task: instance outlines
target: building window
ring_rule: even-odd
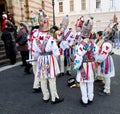
[[[59,12],[63,12],[63,2],[59,2]]]
[[[81,0],[81,8],[82,10],[86,10],[86,0]]]
[[[42,3],[42,9],[45,10],[45,4],[43,0]]]
[[[74,11],[74,0],[70,0],[70,11]]]
[[[110,0],[110,8],[115,8],[115,0]]]
[[[101,0],[96,0],[96,7],[98,10],[101,6]]]

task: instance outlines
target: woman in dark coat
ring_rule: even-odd
[[[7,59],[8,57],[10,59],[10,63],[13,64],[17,63],[16,62],[16,46],[14,34],[14,30],[15,30],[12,24],[8,22],[5,24],[5,28],[2,34],[1,38],[4,42]]]
[[[30,73],[31,64],[27,63],[26,60],[29,59],[29,52],[28,48],[27,39],[26,41],[23,45],[19,45],[21,44],[19,43],[21,38],[22,38],[23,35],[26,35],[26,40],[27,38],[27,36],[29,33],[28,25],[24,22],[20,22],[20,28],[19,28],[17,37],[16,41],[18,44],[18,52],[19,50],[22,58],[22,65],[20,66],[25,66],[25,71],[26,73]]]
[[[20,25],[20,27],[18,31],[18,35],[17,36],[16,41],[18,44],[18,52],[19,50],[22,58],[22,66],[26,66],[27,64],[26,60],[28,59],[29,55],[28,46],[27,42],[22,45],[19,44],[20,39],[21,39],[23,34],[28,34],[28,32],[27,28],[25,24],[21,22]]]

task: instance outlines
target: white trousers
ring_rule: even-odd
[[[41,79],[41,88],[43,95],[43,100],[48,100],[50,97],[50,93],[51,95],[51,101],[55,101],[55,98],[59,98],[57,91],[56,84],[56,78],[52,78],[48,79]],[[48,84],[49,83],[50,92],[49,93],[48,87],[47,83]]]
[[[105,94],[106,93],[110,93],[110,89],[111,81],[110,77],[104,77],[105,84],[104,89]]]
[[[64,55],[60,55],[60,73],[64,73]]]
[[[90,101],[93,101],[94,93],[93,94],[94,88],[93,82],[80,82],[80,88],[82,96],[82,100],[84,104],[85,102],[85,104],[88,103],[88,99]]]
[[[64,62],[64,57],[65,59],[64,55],[60,55],[60,73],[64,73],[66,68],[66,71],[70,71],[71,70],[71,66],[69,66],[67,65],[65,69]]]
[[[37,62],[34,62],[33,66],[32,64],[34,76],[33,89],[38,89],[40,86],[40,78],[39,77],[35,75],[37,70]]]

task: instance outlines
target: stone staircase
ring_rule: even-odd
[[[10,64],[10,61],[7,57],[6,59],[6,55],[5,50],[4,43],[5,42],[1,41],[1,31],[0,34],[0,67],[2,67]],[[21,61],[21,57],[19,51],[16,58],[17,63],[19,61]]]

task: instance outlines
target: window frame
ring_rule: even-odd
[[[100,9],[101,7],[101,0],[96,0],[96,9]]]
[[[86,10],[86,0],[81,0],[81,10]]]
[[[59,12],[62,13],[63,11],[63,2],[59,2]]]
[[[111,0],[109,1],[110,3],[110,8],[115,8],[115,0]]]
[[[70,11],[74,11],[74,0],[70,0]]]

